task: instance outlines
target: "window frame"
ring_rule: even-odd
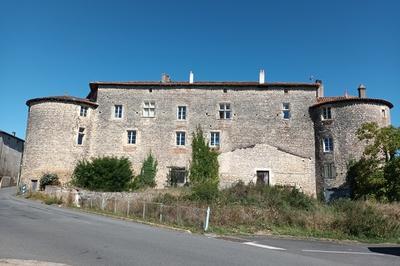
[[[142,104],[142,117],[147,118],[152,118],[156,117],[156,104],[155,100],[144,100]],[[147,109],[147,114],[146,112]]]
[[[323,166],[322,172],[324,179],[328,179],[331,180],[336,179],[336,171],[335,164],[332,162],[327,162],[329,163],[324,163]]]
[[[124,115],[124,109],[122,104],[115,104],[113,109],[114,111],[113,118],[116,119],[122,119]],[[116,110],[121,110],[119,111]]]
[[[232,112],[233,114],[232,108],[232,104],[229,102],[221,102],[219,103],[218,104],[218,118],[221,120],[231,120],[232,118]],[[228,107],[230,108],[227,108]]]
[[[137,143],[137,130],[135,129],[128,129],[127,131],[126,129],[126,134],[127,140],[126,144],[129,145],[136,145]],[[130,133],[134,133],[134,142],[131,142],[132,138],[131,140]]]
[[[89,107],[87,106],[82,106],[81,104],[79,114],[80,117],[87,117],[89,113]]]
[[[80,146],[84,145],[85,129],[84,127],[79,127],[78,130],[77,140],[76,144],[79,146]]]
[[[188,109],[186,105],[178,105],[177,108],[177,114],[176,112],[177,116],[176,117],[178,121],[186,121],[187,119],[187,113],[188,113],[187,111]],[[183,108],[184,110],[184,112],[180,112],[180,108]]]
[[[219,131],[210,131],[210,139],[209,146],[215,148],[219,148],[221,145],[221,132]],[[213,138],[213,134],[217,134],[218,136],[218,144],[215,144],[215,139],[214,139]],[[213,144],[213,139],[214,141],[214,142]]]
[[[186,131],[175,131],[175,146],[180,147],[186,147]],[[183,140],[182,138],[182,137],[179,137],[179,135],[182,136],[183,135]],[[183,145],[182,143],[182,139],[183,141]]]
[[[324,121],[328,120],[332,120],[332,109],[329,105],[328,107],[323,107],[321,110],[321,120]]]
[[[324,137],[322,141],[323,147],[323,152],[326,153],[332,153],[334,150],[334,142],[332,137],[330,136],[326,137]]]
[[[282,119],[286,120],[290,120],[291,116],[291,104],[288,102],[283,102],[282,105]],[[287,118],[286,116],[287,113]]]

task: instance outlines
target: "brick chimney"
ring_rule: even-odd
[[[367,98],[366,93],[366,89],[365,85],[361,84],[360,84],[358,88],[358,94],[359,98]]]
[[[161,77],[161,82],[163,83],[167,83],[171,82],[170,76],[168,74],[164,73],[163,73]]]

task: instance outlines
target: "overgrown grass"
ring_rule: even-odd
[[[395,242],[400,243],[400,205],[391,205],[360,201],[340,200],[332,204],[326,204],[310,197],[293,188],[274,186],[274,187],[238,184],[233,187],[220,191],[218,196],[211,203],[195,201],[186,190],[180,195],[162,194],[155,200],[170,204],[184,204],[190,206],[204,207],[210,204],[211,210],[210,230],[216,233],[235,234],[239,233],[244,234],[280,234],[310,237],[359,240],[366,242]]]
[[[26,198],[28,198],[40,201],[48,205],[52,205],[55,204],[59,205],[63,203],[62,199],[60,199],[56,197],[47,195],[47,194],[39,192],[29,192],[26,196]]]

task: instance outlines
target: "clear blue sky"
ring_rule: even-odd
[[[264,67],[268,81],[293,81],[308,82],[311,75],[324,81],[326,95],[343,95],[346,89],[351,94],[355,94],[359,83],[365,83],[368,96],[387,99],[396,106],[392,111],[392,123],[399,127],[400,80],[400,1],[369,1],[365,0],[327,1],[250,1],[110,1],[21,1],[0,1],[0,130],[16,131],[18,136],[24,137],[27,117],[26,100],[36,97],[66,94],[85,98],[89,90],[88,83],[95,80],[110,81],[145,80],[159,80],[162,72],[168,72],[174,80],[187,80],[189,71],[194,70],[196,80],[213,80],[256,81],[259,69]]]

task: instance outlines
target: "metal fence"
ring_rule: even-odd
[[[129,217],[151,222],[156,223],[176,225],[183,227],[188,227],[206,231],[208,230],[210,212],[210,208],[200,208],[176,205],[168,205],[161,203],[141,201],[126,198],[124,199],[114,197],[110,198],[107,198],[99,196],[92,196],[94,197],[81,198],[80,201],[81,208],[90,209],[113,214],[120,216]]]

